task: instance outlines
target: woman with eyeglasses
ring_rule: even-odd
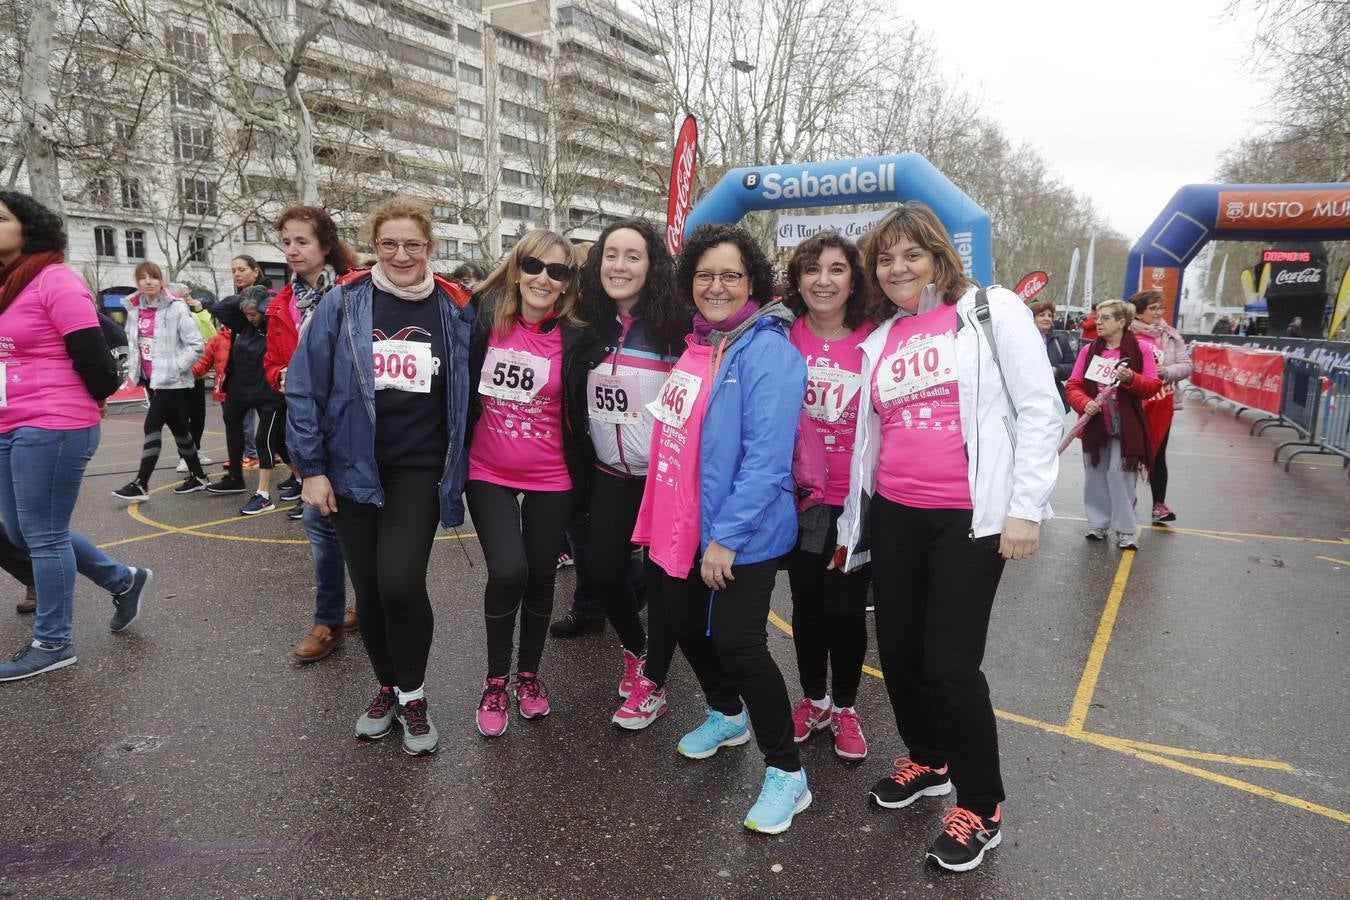
[[[779,560],[793,548],[798,531],[791,460],[806,386],[806,366],[787,336],[792,313],[772,299],[773,269],[753,236],[734,226],[710,225],[697,228],[684,246],[677,271],[677,290],[698,309],[685,349],[650,409],[657,421],[652,434],[650,466],[633,538],[661,571],[648,588],[650,622],[664,616],[700,683],[708,706],[703,723],[680,740],[676,751],[690,759],[706,759],[722,748],[748,743],[753,731],[768,764],[760,796],[743,821],[746,829],[780,834],[812,800],[793,735],[791,706],[785,682],[767,647],[767,623]]]
[[[584,397],[586,370],[581,358],[583,331],[577,311],[576,258],[570,241],[550,230],[528,231],[479,287],[477,320],[470,352],[470,467],[466,498],[489,570],[484,602],[489,663],[476,718],[477,729],[486,737],[500,737],[508,726],[511,689],[523,719],[546,716],[552,707],[538,670],[552,610],[557,553],[575,503],[587,498],[591,464]],[[521,634],[513,684],[511,667],[517,617]]]
[[[425,204],[398,196],[379,205],[366,223],[378,260],[368,272],[349,277],[330,290],[307,325],[287,373],[291,454],[303,481],[302,499],[336,527],[356,595],[359,629],[380,687],[356,722],[356,737],[372,741],[387,736],[395,721],[401,726],[403,749],[410,755],[428,755],[438,749],[438,733],[429,716],[424,683],[434,624],[425,578],[437,524],[450,528],[463,522],[462,490],[468,468],[463,443],[468,411],[468,346],[472,325],[468,294],[459,285],[433,276],[428,265],[433,227]]]
[[[1176,515],[1165,503],[1168,481],[1168,471],[1165,456],[1175,410],[1182,407],[1182,393],[1175,386],[1190,375],[1193,367],[1184,338],[1165,319],[1165,305],[1160,292],[1150,290],[1134,294],[1126,302],[1133,306],[1136,315],[1129,329],[1135,336],[1153,341],[1158,372],[1163,384],[1162,391],[1145,402],[1144,407],[1149,426],[1153,454],[1149,481],[1153,502],[1151,519],[1155,523],[1175,521]]]

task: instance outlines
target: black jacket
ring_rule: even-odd
[[[239,308],[240,296],[232,295],[217,302],[212,310],[215,317],[233,332],[231,347],[222,388],[226,393],[230,402],[261,410],[275,410],[283,406],[283,397],[268,384],[264,376],[263,361],[267,346],[266,331],[266,303],[260,303],[259,310],[263,315],[261,326],[253,326]]]

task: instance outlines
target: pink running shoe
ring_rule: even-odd
[[[618,693],[621,698],[626,699],[630,696],[637,679],[641,675],[643,660],[624,648],[623,653],[624,674],[619,684]]]
[[[509,717],[509,696],[507,690],[507,677],[489,677],[484,680],[484,690],[476,715],[477,728],[484,737],[500,737],[507,729]]]
[[[860,718],[853,709],[846,708],[833,712],[830,723],[834,738],[834,747],[837,757],[848,760],[861,760],[866,758],[868,751],[867,743],[860,727]]]
[[[519,713],[525,719],[541,718],[548,715],[551,709],[546,688],[535,672],[520,672],[516,675],[514,687]]]
[[[824,730],[830,726],[831,720],[831,711],[828,705],[824,710],[819,708],[808,698],[804,698],[793,708],[792,715],[794,730],[794,742],[801,743],[805,741],[815,732]]]
[[[666,691],[664,687],[658,688],[656,684],[639,673],[635,678],[633,689],[612,717],[613,724],[627,730],[640,730],[645,728],[666,712]]]

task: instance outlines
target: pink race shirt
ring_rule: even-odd
[[[701,538],[700,497],[700,464],[701,432],[714,372],[710,371],[713,349],[710,345],[697,344],[691,336],[686,338],[686,349],[665,382],[657,399],[647,406],[656,420],[652,436],[650,456],[651,460],[632,543],[649,547],[649,558],[671,577],[681,579],[688,577],[699,551]]]
[[[51,265],[42,270],[0,315],[0,428],[0,433],[8,433],[20,427],[35,427],[53,430],[75,430],[97,425],[100,420],[98,405],[74,369],[63,338],[74,331],[100,327],[87,286],[75,272],[63,265]]]
[[[845,502],[849,485],[849,470],[861,393],[863,355],[859,345],[875,328],[874,323],[866,322],[837,340],[826,341],[816,336],[807,325],[805,316],[794,321],[789,334],[790,341],[803,356],[808,368],[808,381],[804,407],[823,443],[826,453],[827,478],[824,504],[839,506]]]
[[[881,445],[875,487],[888,500],[916,508],[971,509],[967,463],[961,429],[955,346],[957,319],[955,306],[944,304],[924,314],[900,318],[892,326],[872,379],[871,400],[881,419]]]
[[[157,308],[139,309],[137,332],[136,336],[139,355],[143,377],[148,381],[151,377],[152,361],[153,339],[155,332]]]
[[[572,488],[563,450],[562,391],[562,332],[558,326],[543,334],[518,321],[505,339],[491,335],[479,385],[481,415],[472,434],[469,478],[520,490],[541,491],[564,491]]]

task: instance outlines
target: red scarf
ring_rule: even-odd
[[[28,284],[47,266],[64,262],[64,254],[59,251],[43,251],[29,254],[21,254],[9,264],[0,269],[0,312],[1,314]]]
[[[1147,470],[1151,463],[1147,423],[1140,399],[1121,386],[1115,393],[1115,400],[1119,413],[1119,434],[1115,435],[1121,442],[1121,468],[1125,471]],[[1094,466],[1099,465],[1102,452],[1111,436],[1106,433],[1105,418],[1108,411],[1104,410],[1089,420],[1082,434],[1083,451],[1088,454]],[[1137,375],[1144,372],[1142,348],[1133,334],[1127,330],[1123,333],[1119,349],[1122,360],[1128,360],[1131,368]],[[1087,357],[1088,361],[1107,350],[1104,339],[1098,337],[1092,344]],[[1094,399],[1101,385],[1090,379],[1083,379],[1083,392]]]

